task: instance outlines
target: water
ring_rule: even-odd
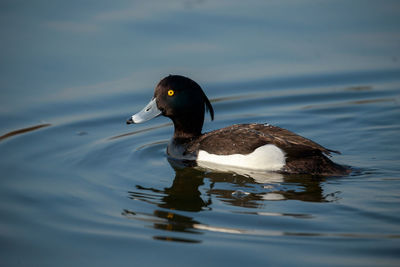
[[[2,41],[0,71],[1,90],[0,123],[0,264],[6,266],[117,266],[127,264],[141,266],[302,265],[306,266],[336,265],[355,266],[378,265],[397,266],[400,261],[400,141],[400,84],[398,12],[398,2],[327,2],[317,5],[303,1],[282,3],[254,1],[246,5],[234,2],[230,5],[205,1],[134,3],[96,1],[95,6],[72,2],[49,5],[43,1],[19,4],[15,1],[3,1],[0,10]],[[350,176],[318,179],[303,176],[287,177],[274,174],[246,176],[175,166],[166,160],[165,149],[174,129],[166,118],[158,118],[140,125],[125,125],[126,119],[148,103],[157,80],[170,73],[184,74],[199,82],[211,100],[216,114],[215,121],[206,120],[204,130],[208,131],[237,123],[268,123],[286,128],[342,153],[333,157],[335,162],[352,166],[354,172]]]

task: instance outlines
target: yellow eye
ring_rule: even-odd
[[[168,96],[173,96],[174,94],[174,90],[168,90],[167,94],[168,92]]]

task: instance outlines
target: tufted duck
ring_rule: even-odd
[[[282,128],[265,124],[239,124],[202,134],[202,129],[205,111],[209,111],[212,121],[214,117],[213,107],[202,89],[194,80],[178,75],[171,75],[161,80],[155,89],[154,96],[147,106],[128,120],[127,124],[144,122],[160,115],[168,117],[172,120],[175,128],[173,137],[167,147],[167,153],[170,158],[193,163],[201,167],[223,166],[227,168],[286,173],[291,174],[304,174],[328,176],[349,174],[348,169],[331,161],[328,157],[331,152],[338,153],[340,152],[328,149],[308,139]]]

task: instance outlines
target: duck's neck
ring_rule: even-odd
[[[203,124],[203,117],[201,120],[197,120],[194,118],[186,120],[178,119],[174,119],[173,121],[175,130],[174,133],[174,139],[190,139],[195,138],[200,136]]]

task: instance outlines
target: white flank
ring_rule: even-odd
[[[198,152],[197,162],[200,167],[203,167],[215,169],[217,166],[215,165],[231,166],[235,168],[241,168],[250,170],[265,171],[278,171],[286,164],[284,152],[279,148],[274,145],[269,144],[260,147],[255,150],[251,153],[246,155],[239,154],[225,155],[221,155],[209,154],[208,152],[201,150]]]

